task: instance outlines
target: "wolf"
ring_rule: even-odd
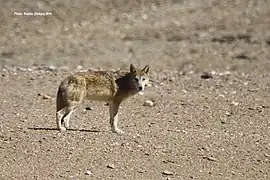
[[[149,70],[149,65],[147,65],[142,69],[137,68],[131,63],[129,71],[98,71],[90,70],[86,72],[78,72],[68,76],[60,83],[57,94],[56,99],[56,118],[57,128],[62,132],[69,128],[70,124],[70,118],[72,114],[81,103],[85,100],[100,101],[109,103],[110,124],[112,132],[119,134],[125,133],[118,127],[118,110],[121,103],[126,99],[136,94],[143,94],[145,87],[149,82],[149,78],[148,74]]]

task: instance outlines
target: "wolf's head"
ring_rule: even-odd
[[[130,66],[130,72],[132,75],[132,76],[137,84],[138,86],[139,94],[141,94],[142,95],[146,85],[149,83],[149,79],[148,74],[149,70],[149,66],[147,65],[142,69],[135,68],[135,67],[132,63]]]

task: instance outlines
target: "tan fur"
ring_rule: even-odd
[[[118,128],[118,110],[120,105],[125,99],[138,93],[143,91],[149,80],[148,74],[149,66],[145,66],[142,70],[135,68],[131,63],[129,72],[115,71],[117,72],[103,71],[96,71],[80,72],[69,76],[61,82],[57,93],[56,104],[56,118],[57,126],[60,131],[65,131],[69,126],[69,121],[71,115],[75,110],[84,100],[103,101],[109,103],[110,123],[112,131],[120,134],[124,132]]]

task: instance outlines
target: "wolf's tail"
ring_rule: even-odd
[[[57,112],[62,109],[68,105],[67,92],[65,87],[61,84],[58,89],[57,95],[56,98],[56,108]]]

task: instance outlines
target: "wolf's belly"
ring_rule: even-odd
[[[86,95],[86,99],[88,100],[99,101],[105,101],[107,102],[112,100],[114,96],[114,92],[113,91],[108,89],[109,90],[97,90],[91,89],[93,90],[88,90]]]

